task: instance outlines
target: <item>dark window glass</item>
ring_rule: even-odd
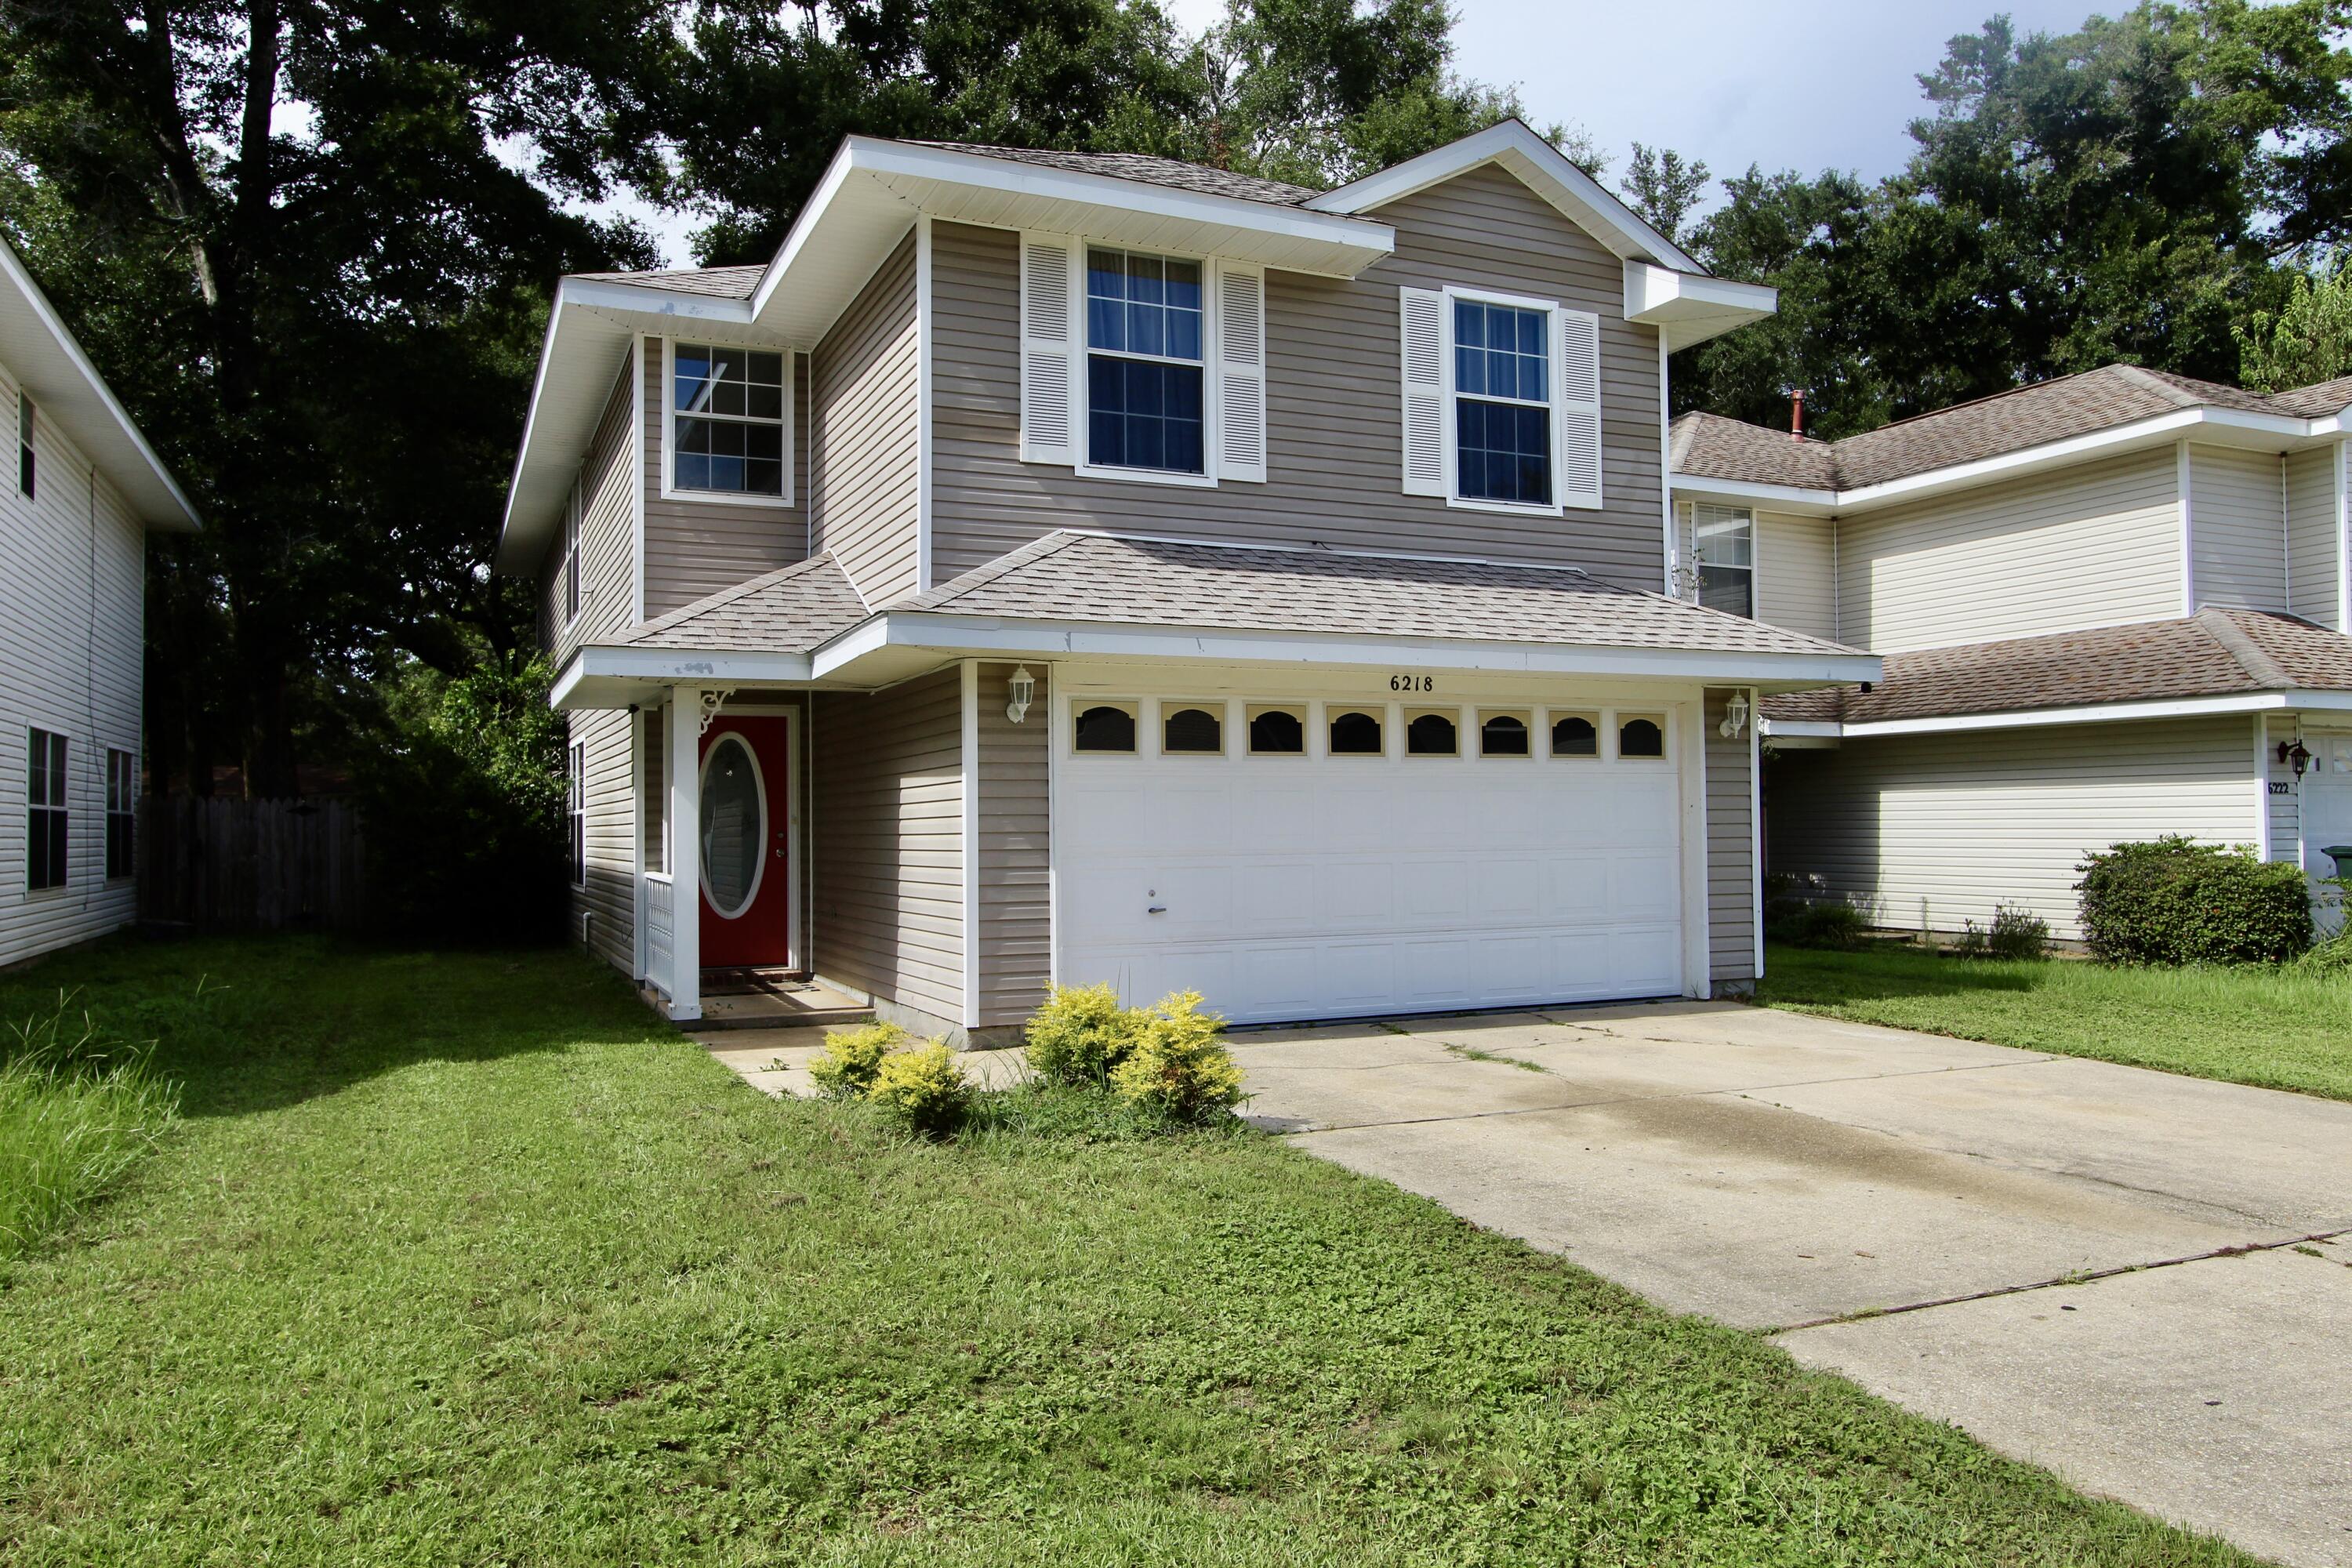
[[[712,909],[726,918],[736,918],[746,910],[759,885],[767,837],[757,759],[739,735],[724,735],[709,752],[700,782],[699,817],[703,880]]]
[[[1198,474],[1203,472],[1202,368],[1093,354],[1088,359],[1090,462],[1099,465]]]
[[[1298,754],[1304,752],[1304,726],[1297,715],[1286,710],[1271,709],[1255,714],[1249,720],[1249,744],[1252,752],[1261,754]]]
[[[1454,304],[1457,489],[1462,498],[1537,505],[1550,503],[1549,325],[1544,312],[1465,300]]]
[[[133,870],[133,842],[136,786],[135,760],[131,752],[111,749],[107,752],[105,860],[105,876],[110,879],[130,877]]]
[[[1598,738],[1596,725],[1585,717],[1570,716],[1559,719],[1552,726],[1551,750],[1555,756],[1598,756]]]
[[[1076,751],[1100,752],[1133,752],[1136,743],[1134,717],[1124,709],[1106,705],[1086,709],[1078,713],[1075,725],[1074,745]]]
[[[568,748],[568,807],[571,869],[573,885],[584,887],[586,882],[584,849],[584,743],[575,743]]]
[[[1753,617],[1752,570],[1745,567],[1721,567],[1703,564],[1700,568],[1700,602],[1703,606],[1746,617]]]
[[[19,492],[26,498],[34,498],[36,490],[36,460],[34,437],[35,406],[27,396],[20,392],[19,418]]]
[[[1481,751],[1483,755],[1524,757],[1530,754],[1529,733],[1526,722],[1512,715],[1496,715],[1486,719],[1481,725]]]
[[[1462,395],[1506,398],[1536,403],[1548,402],[1548,332],[1545,316],[1538,311],[1465,300],[1455,301],[1456,392]]]
[[[1543,406],[1496,404],[1457,398],[1457,468],[1459,493],[1465,498],[1537,505],[1550,503],[1549,412]]]
[[[1658,723],[1647,719],[1633,719],[1622,722],[1620,733],[1619,756],[1625,758],[1663,758],[1664,754],[1664,741],[1663,730]]]
[[[38,729],[28,731],[26,846],[27,887],[36,890],[65,886],[68,879],[67,740],[62,736]]]
[[[1213,712],[1198,707],[1187,707],[1168,712],[1163,724],[1163,750],[1171,753],[1217,753],[1223,751],[1222,721]]]
[[[1425,713],[1414,718],[1408,725],[1407,752],[1409,755],[1454,755],[1458,751],[1457,726],[1453,720],[1442,714]]]
[[[674,488],[761,495],[782,495],[783,488],[783,417],[785,359],[781,353],[746,350],[730,346],[679,342],[672,349],[673,398],[677,450],[673,455],[672,481]]]
[[[1330,721],[1330,752],[1335,755],[1380,755],[1383,751],[1381,723],[1379,718],[1366,712],[1351,711],[1339,714]]]

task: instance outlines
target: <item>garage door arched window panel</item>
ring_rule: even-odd
[[[1302,708],[1295,705],[1252,705],[1247,710],[1249,754],[1255,756],[1273,755],[1288,756],[1304,755],[1306,731]]]
[[[1073,704],[1072,751],[1087,754],[1134,754],[1137,745],[1137,708],[1133,702],[1079,701]]]
[[[1328,725],[1329,753],[1334,756],[1363,756],[1377,757],[1384,755],[1384,739],[1381,717],[1377,712],[1356,709],[1343,709],[1331,713]]]
[[[1600,731],[1599,715],[1591,713],[1555,713],[1550,716],[1550,754],[1556,758],[1597,758],[1600,754]]]
[[[1162,705],[1162,751],[1169,755],[1222,755],[1224,750],[1222,703],[1192,704],[1166,703]]]
[[[1662,760],[1666,757],[1665,723],[1662,715],[1620,714],[1617,718],[1618,758],[1628,761]]]
[[[768,814],[763,771],[748,741],[739,732],[728,732],[712,743],[705,757],[699,783],[701,888],[712,911],[724,920],[739,919],[752,906],[764,871]]]
[[[1480,756],[1527,758],[1533,754],[1528,714],[1524,711],[1490,711],[1480,714]]]
[[[1417,757],[1454,757],[1460,754],[1458,716],[1453,712],[1441,710],[1418,710],[1409,716],[1406,726],[1406,755]]]

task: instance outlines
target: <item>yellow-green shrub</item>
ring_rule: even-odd
[[[811,1061],[809,1070],[821,1091],[833,1098],[855,1098],[867,1093],[882,1064],[888,1054],[905,1045],[910,1036],[898,1025],[881,1021],[855,1030],[829,1032],[823,1050]]]
[[[1055,987],[1025,1026],[1026,1059],[1030,1068],[1049,1081],[1068,1084],[1107,1082],[1112,1070],[1128,1056],[1148,1016],[1141,1010],[1120,1007],[1115,987],[1107,984],[1086,987]]]
[[[919,1047],[890,1054],[882,1060],[866,1096],[911,1130],[925,1136],[941,1136],[955,1130],[969,1110],[971,1090],[954,1052],[941,1040],[932,1040]]]
[[[1171,1121],[1195,1122],[1242,1100],[1242,1074],[1222,1041],[1223,1018],[1199,1011],[1202,998],[1198,992],[1181,992],[1162,998],[1146,1016],[1125,1059],[1111,1071],[1111,1084],[1119,1096],[1130,1104]]]

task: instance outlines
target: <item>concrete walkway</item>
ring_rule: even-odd
[[[1667,1005],[1245,1033],[1234,1038],[1253,1092],[1250,1117],[1310,1152],[1429,1196],[1473,1221],[1559,1253],[1661,1303],[1769,1334],[1801,1362],[1826,1368],[2095,1490],[2293,1564],[2352,1564],[2352,1105],[1729,1005]]]
[[[1231,1042],[1248,1076],[1250,1118],[1309,1152],[1428,1196],[1472,1221],[1565,1256],[1663,1304],[1768,1334],[1790,1352],[2099,1492],[2291,1564],[2352,1568],[2352,1105],[1730,1005],[1667,1005],[1243,1032]],[[817,1029],[713,1034],[711,1052],[769,1093],[806,1093]],[[966,1059],[982,1082],[1008,1084],[1024,1070],[1018,1052],[980,1052]]]

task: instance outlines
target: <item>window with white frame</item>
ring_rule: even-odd
[[[137,793],[136,758],[131,752],[110,747],[106,751],[105,826],[105,877],[110,880],[130,878],[134,870],[134,815]]]
[[[567,787],[567,806],[569,853],[572,884],[576,887],[585,887],[584,829],[584,742],[574,742],[568,746]]]
[[[1087,458],[1090,465],[1198,475],[1206,472],[1203,268],[1199,261],[1090,246],[1086,263]]]
[[[563,563],[564,624],[568,626],[579,615],[581,597],[580,550],[579,532],[581,499],[579,488],[576,482],[566,509]]]
[[[19,437],[19,492],[28,500],[36,495],[35,405],[29,396],[20,390],[18,430]]]
[[[1748,509],[1697,503],[1693,510],[1693,542],[1700,605],[1750,618],[1755,615],[1754,580],[1754,531],[1752,512]]]
[[[28,731],[26,810],[26,885],[29,891],[65,887],[68,873],[68,741],[63,735],[36,728]]]
[[[786,496],[787,356],[780,351],[750,350],[735,345],[676,342],[670,344],[670,483],[672,489],[781,500]]]
[[[1596,509],[1602,504],[1600,318],[1550,302],[1463,289],[1400,289],[1403,395],[1403,493],[1444,498],[1455,506],[1559,513],[1568,507]]]

